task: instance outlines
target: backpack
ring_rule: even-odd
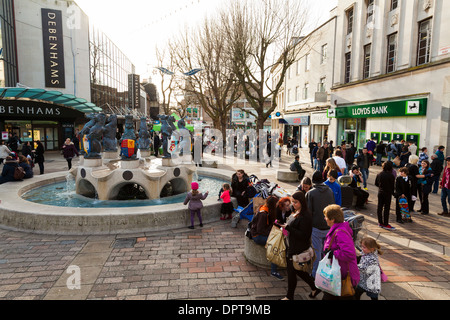
[[[292,163],[290,166],[290,171],[295,172],[297,171],[297,169],[295,165],[295,163]]]
[[[14,179],[17,181],[23,180],[23,179],[25,176],[25,172],[23,168],[19,166],[15,168],[14,175]]]

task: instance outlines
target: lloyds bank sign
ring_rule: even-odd
[[[420,98],[418,99],[404,100],[384,102],[361,105],[342,106],[328,111],[328,117],[337,119],[360,118],[401,117],[426,116],[427,110],[428,98]]]

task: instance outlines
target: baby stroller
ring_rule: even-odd
[[[350,226],[353,231],[353,240],[357,249],[361,251],[361,250],[357,244],[358,233],[363,229],[363,224],[366,218],[362,215],[357,215],[355,211],[345,208],[343,208],[344,214],[344,220],[349,223]]]

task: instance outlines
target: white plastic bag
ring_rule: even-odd
[[[341,284],[342,286],[341,277],[341,269],[338,260],[334,257],[332,263],[329,257],[329,252],[319,263],[315,279],[315,284],[317,288],[332,295],[337,296],[341,296]]]

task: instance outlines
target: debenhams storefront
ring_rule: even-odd
[[[41,89],[5,88],[0,88],[0,128],[3,140],[10,133],[15,133],[23,143],[27,142],[40,141],[44,144],[45,149],[49,151],[59,150],[66,138],[73,138],[75,123],[82,123],[85,119],[85,114],[100,111],[96,106],[82,99],[69,95],[65,95],[56,91],[48,91]]]

